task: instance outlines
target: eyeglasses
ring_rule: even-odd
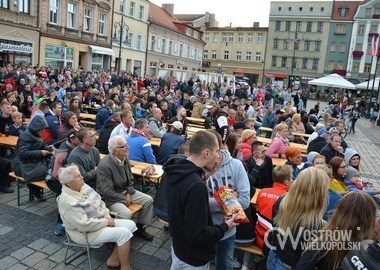
[[[338,167],[340,168],[345,169],[347,168],[347,165],[343,166]]]
[[[118,148],[129,148],[128,145],[129,144],[124,144],[123,146],[115,147]]]

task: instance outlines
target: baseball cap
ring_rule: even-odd
[[[205,106],[207,109],[214,107],[218,106],[217,105],[215,101],[213,100],[209,100]]]
[[[318,130],[318,136],[321,136],[325,134],[328,134],[327,130],[322,128],[323,129]]]
[[[68,141],[69,140],[73,138],[77,137],[77,131],[73,129],[69,131],[67,137]]]
[[[183,129],[183,124],[179,121],[174,121],[172,124],[172,125],[175,129],[179,130]]]

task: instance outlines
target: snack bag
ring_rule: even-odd
[[[249,221],[242,207],[233,193],[233,190],[225,187],[226,186],[222,186],[213,195],[219,205],[223,207],[226,216],[231,216],[236,213],[237,215],[234,221],[238,223],[248,223]]]

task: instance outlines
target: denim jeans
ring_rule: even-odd
[[[210,263],[208,263],[202,266],[193,266],[186,263],[180,260],[175,254],[173,247],[171,247],[171,254],[172,262],[170,270],[209,270],[210,268]]]
[[[274,250],[270,250],[267,261],[267,270],[287,270],[292,268],[284,263],[283,262]]]
[[[222,240],[219,241],[217,245],[216,261],[216,265],[215,269],[220,270],[232,270],[233,268],[234,258],[233,253],[234,255],[235,237],[235,233],[234,235],[226,239]]]

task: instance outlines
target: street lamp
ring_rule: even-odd
[[[294,87],[295,83],[294,73],[294,69],[296,65],[296,46],[297,44],[297,49],[299,49],[299,44],[301,40],[301,39],[298,38],[299,30],[299,28],[297,24],[296,26],[295,37],[293,41],[294,41],[293,46],[293,52],[291,66],[291,73],[290,80],[291,78],[290,85],[292,87]]]
[[[129,27],[124,21],[123,18],[125,16],[121,16],[121,21],[119,22],[115,22],[114,25],[114,35],[112,39],[112,41],[116,43],[117,41],[119,44],[119,53],[117,69],[119,75],[120,73],[121,63],[122,43],[129,45],[130,43],[128,39],[128,35]],[[123,42],[122,40],[123,34],[125,30],[126,34],[126,38]],[[117,34],[118,28],[120,32],[120,37],[118,38],[116,32]]]

